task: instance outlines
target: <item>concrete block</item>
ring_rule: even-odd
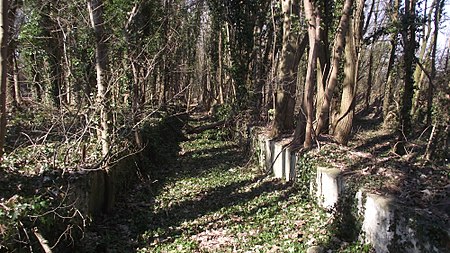
[[[283,179],[285,176],[285,155],[283,147],[283,143],[284,142],[280,141],[279,142],[275,142],[274,146],[273,161],[273,173],[275,178]]]
[[[296,177],[296,164],[298,159],[297,154],[297,152],[290,147],[287,147],[285,150],[285,180],[288,181],[295,181]]]
[[[267,138],[264,143],[265,145],[265,158],[264,156],[265,167],[264,167],[266,171],[270,170],[271,167],[273,162],[274,156],[274,148],[275,148],[273,140],[266,137]]]
[[[437,247],[429,243],[433,240],[429,237],[437,234],[431,235],[425,231],[429,230],[424,226],[413,228],[412,226],[417,223],[417,218],[412,218],[408,213],[406,209],[400,207],[393,198],[369,193],[365,194],[363,190],[359,190],[356,196],[358,207],[358,214],[363,221],[361,229],[361,237],[366,243],[370,243],[377,253],[402,252],[414,253],[429,252],[447,252],[442,250],[442,245]],[[434,227],[431,223],[429,227]],[[431,229],[436,232],[438,230]]]
[[[274,150],[274,141],[269,138],[264,132],[261,132],[257,134],[256,139],[256,143],[253,145],[256,145],[255,149],[257,153],[257,159],[259,168],[263,169],[263,170],[267,171],[271,168],[272,164],[272,158]]]
[[[378,195],[372,194],[367,194],[365,201],[357,201],[363,203],[363,208],[365,209],[359,212],[363,214],[363,219],[362,230],[364,239],[366,243],[370,243],[374,248],[377,253],[388,253],[389,251],[388,247],[392,240],[394,236],[394,232],[390,230],[393,220],[394,216],[394,212],[392,204],[392,199],[387,197],[383,197]],[[363,195],[359,193],[357,197],[358,197]]]
[[[327,209],[332,208],[337,204],[340,195],[344,189],[343,179],[341,175],[341,171],[339,169],[333,168],[322,167],[318,167],[317,170],[316,179],[315,183],[317,188],[315,192],[318,199],[319,205]]]

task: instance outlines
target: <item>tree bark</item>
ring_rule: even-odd
[[[391,95],[393,74],[392,70],[394,66],[396,56],[397,38],[398,31],[396,31],[390,35],[390,45],[391,43],[390,55],[387,69],[386,73],[385,86],[383,98],[383,126],[387,128],[389,121],[388,113],[389,115],[391,100]],[[393,12],[391,15],[391,22],[396,23],[398,21],[399,0],[394,0],[393,7]]]
[[[365,101],[364,106],[365,110],[368,110],[370,106],[370,100],[372,87],[373,71],[373,44],[370,49],[369,56],[369,67],[367,81],[367,88],[365,96]]]
[[[431,53],[431,66],[430,79],[428,87],[427,96],[427,104],[426,123],[429,127],[432,123],[432,109],[434,89],[434,84],[431,82],[434,81],[436,77],[436,59],[437,45],[439,29],[439,25],[441,18],[444,4],[444,0],[441,0],[436,3],[435,7],[434,16],[434,28],[432,41],[431,48],[432,46]]]
[[[293,16],[299,14],[299,5],[297,0],[281,0],[282,9],[284,17],[283,22],[283,41],[281,54],[279,74],[277,78],[279,82],[276,95],[275,117],[273,125],[272,137],[278,136],[283,133],[289,132],[294,129],[294,119],[295,97],[296,90],[297,70],[301,55],[301,51],[305,51],[300,46],[300,37],[298,31],[293,30]]]
[[[424,34],[422,40],[419,53],[418,60],[420,62],[427,66],[429,65],[429,59],[431,54],[431,50],[427,51],[429,39],[431,35],[431,29],[432,15],[433,11],[429,11],[427,14],[427,8],[424,8],[424,16],[426,16],[426,22],[423,23],[422,28]],[[418,106],[419,108],[419,102],[423,93],[423,86],[424,72],[420,66],[416,66],[414,72],[414,83],[417,88],[414,95],[413,99],[412,110],[411,114],[415,117],[417,116]],[[433,7],[437,5],[437,0],[433,0],[431,6]],[[424,6],[427,6],[427,2],[426,0]]]
[[[95,45],[96,70],[97,92],[97,104],[100,111],[100,117],[101,135],[100,137],[102,145],[102,153],[105,157],[109,153],[111,140],[110,139],[111,129],[109,121],[111,117],[110,106],[110,94],[106,74],[108,67],[108,59],[106,42],[106,38],[104,30],[103,9],[103,4],[101,0],[90,0],[88,3],[88,7],[92,26],[95,36]]]
[[[328,121],[331,101],[334,91],[336,85],[338,81],[339,63],[342,57],[345,45],[345,35],[347,32],[349,26],[350,16],[352,9],[353,4],[353,0],[345,0],[343,8],[342,13],[336,35],[335,42],[333,49],[333,53],[330,72],[329,76],[327,80],[327,85],[324,94],[323,103],[317,107],[320,112],[317,125],[316,134],[320,134],[324,130],[325,126]]]
[[[301,113],[305,115],[300,115],[299,121],[298,125],[305,126],[304,135],[304,141],[303,146],[306,148],[310,148],[312,146],[313,136],[313,97],[314,85],[316,82],[316,77],[317,73],[316,71],[317,65],[318,37],[319,39],[321,17],[317,5],[309,0],[304,0],[305,17],[308,22],[309,51],[308,58],[307,73],[306,71],[305,85],[302,109]],[[304,123],[300,122],[303,119],[307,121]],[[301,132],[297,132],[296,135],[300,134],[301,136]]]
[[[414,90],[413,69],[415,54],[415,46],[416,42],[415,37],[416,32],[415,19],[415,0],[405,0],[405,14],[403,22],[403,29],[402,34],[404,46],[403,62],[404,74],[404,86],[402,99],[402,103],[400,115],[400,123],[401,131],[399,138],[404,139],[404,136],[407,136],[411,133],[412,129],[411,117],[412,101]]]
[[[358,0],[352,20],[353,21],[348,30],[346,37],[345,55],[344,74],[343,88],[340,109],[340,114],[333,132],[334,136],[338,143],[345,145],[348,143],[350,136],[353,122],[355,103],[356,86],[358,77],[360,44],[361,44],[363,28],[363,20],[364,0]]]
[[[95,41],[96,75],[97,87],[97,106],[100,112],[100,138],[102,149],[102,155],[107,158],[110,154],[112,133],[111,121],[112,117],[110,107],[111,97],[108,85],[107,77],[108,63],[108,58],[106,40],[106,35],[104,29],[103,8],[103,4],[102,0],[88,0],[88,9],[92,27],[94,31]],[[112,175],[108,164],[106,164],[104,177],[105,179],[105,198],[104,209],[107,213],[111,210],[114,202],[114,184]]]
[[[6,96],[7,88],[6,90],[7,82],[7,58],[8,30],[9,25],[8,21],[8,17],[7,13],[9,8],[9,0],[0,0],[0,11],[1,15],[0,22],[0,68],[0,161],[1,163],[4,151],[6,130],[7,117],[6,108]]]

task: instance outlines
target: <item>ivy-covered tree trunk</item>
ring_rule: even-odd
[[[350,15],[352,11],[353,0],[345,0],[342,11],[342,13],[335,37],[335,43],[333,49],[330,74],[329,75],[324,93],[323,103],[321,105],[317,105],[317,110],[320,110],[319,116],[317,120],[318,121],[316,130],[316,134],[321,133],[325,128],[328,121],[331,102],[331,99],[338,81],[339,65],[340,61],[342,57],[345,45],[345,36],[348,30],[350,19]]]
[[[0,0],[0,12],[1,16],[0,21],[0,79],[0,162],[1,162],[4,150],[6,130],[7,117],[6,108],[6,98],[7,88],[6,90],[7,82],[7,55],[8,33],[8,29],[9,25],[8,22],[8,18],[9,0]]]
[[[278,81],[278,86],[276,96],[275,119],[274,119],[272,135],[274,136],[278,136],[283,133],[291,131],[294,129],[294,115],[295,99],[297,75],[297,70],[300,58],[300,50],[299,33],[294,28],[295,25],[294,16],[299,15],[299,5],[297,0],[282,0],[281,3],[283,14],[283,38],[279,72],[277,79]]]
[[[403,136],[407,136],[411,133],[412,129],[411,114],[413,93],[414,93],[413,67],[414,63],[416,42],[415,37],[416,33],[415,18],[415,0],[405,0],[405,15],[402,21],[403,25],[402,37],[403,37],[404,52],[403,57],[404,83],[402,101],[400,116],[400,128],[401,132],[399,138],[403,139]]]
[[[63,56],[61,39],[62,40],[61,30],[58,26],[53,17],[59,15],[55,9],[57,3],[51,2],[45,2],[42,8],[43,12],[39,24],[42,28],[42,35],[45,39],[44,49],[47,55],[49,74],[48,72],[49,77],[47,80],[46,90],[47,100],[55,106],[59,108],[63,99],[61,98],[64,80],[63,67],[64,63],[62,62]]]

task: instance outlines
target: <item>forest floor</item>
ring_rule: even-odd
[[[188,140],[182,143],[178,159],[168,164],[163,165],[153,173],[152,181],[137,185],[134,190],[118,201],[117,212],[94,224],[87,233],[84,241],[85,251],[98,252],[304,252],[313,245],[321,245],[336,252],[370,252],[370,247],[355,242],[351,243],[339,239],[332,230],[333,222],[330,214],[317,207],[309,197],[309,192],[305,192],[299,185],[273,179],[259,170],[249,163],[243,147],[223,137],[220,130],[209,130],[202,133],[189,135]]]
[[[119,197],[114,212],[98,219],[85,229],[82,241],[75,247],[82,252],[304,252],[313,245],[319,245],[334,252],[371,252],[370,247],[351,240],[345,228],[341,229],[328,212],[319,208],[311,198],[307,187],[300,182],[288,183],[274,179],[260,170],[248,159],[249,155],[244,145],[231,141],[225,129],[215,129],[188,135],[185,141],[180,143],[177,157],[152,169],[149,179],[138,183]],[[361,187],[379,194],[395,196],[399,202],[438,227],[448,228],[450,211],[450,170],[448,164],[437,165],[420,158],[427,140],[426,134],[406,144],[406,155],[400,156],[392,152],[396,142],[395,134],[382,129],[378,118],[368,114],[359,117],[349,147],[344,147],[332,142],[330,137],[322,136],[319,140],[319,145],[304,156],[299,162],[311,168],[320,165],[333,166],[341,169],[346,177],[351,179],[357,188]],[[0,169],[0,236],[4,236],[7,226],[16,226],[17,215],[25,212],[23,220],[28,220],[30,227],[51,226],[56,221],[40,224],[29,219],[37,214],[48,213],[48,201],[42,197],[55,187],[46,187],[48,176],[30,173],[31,169],[20,171],[18,167],[35,168],[30,165],[22,166],[22,160],[17,160],[10,166]],[[188,123],[194,126],[208,124],[197,114],[197,120]],[[47,219],[52,219],[51,215],[46,215]]]

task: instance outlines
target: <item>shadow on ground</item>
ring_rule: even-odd
[[[264,193],[288,189],[286,194],[280,198],[286,198],[295,190],[287,184],[282,184],[275,181],[263,181],[264,175],[257,176],[247,179],[236,180],[227,184],[212,188],[181,201],[174,200],[165,208],[157,209],[155,199],[165,188],[169,183],[186,178],[193,178],[205,176],[210,172],[219,170],[226,171],[237,169],[236,173],[240,173],[238,168],[244,167],[248,161],[242,147],[230,143],[217,147],[206,146],[190,151],[181,150],[177,159],[155,167],[151,173],[151,180],[144,184],[137,185],[133,192],[122,196],[117,205],[116,213],[99,220],[90,228],[86,235],[84,248],[78,250],[82,252],[134,252],[137,248],[147,246],[155,242],[165,242],[173,240],[182,233],[194,234],[200,231],[182,231],[180,225],[185,222],[194,220],[200,217],[217,211],[221,209],[244,203],[257,197]],[[191,136],[191,141],[200,137]],[[258,205],[253,211],[257,211]],[[244,187],[249,190],[243,191]],[[152,234],[147,234],[152,230]]]

